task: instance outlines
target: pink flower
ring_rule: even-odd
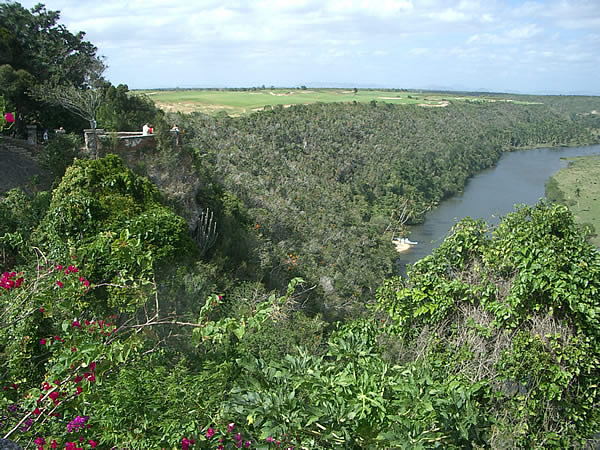
[[[206,433],[206,437],[209,439],[213,437],[215,433],[215,430],[211,428],[209,428]]]
[[[251,445],[253,443],[249,440],[245,442],[245,448],[249,448]]]
[[[81,325],[79,321],[75,320],[72,323],[72,327],[76,327],[81,328]]]
[[[89,366],[90,370],[93,372],[94,372],[96,367],[96,363],[95,362],[91,362]]]
[[[33,412],[34,415],[39,415],[41,414],[41,410],[40,409],[36,407],[36,408]]]
[[[76,416],[76,418],[71,421],[67,426],[67,432],[71,433],[71,432],[75,431],[76,432],[83,428],[88,421],[89,420],[89,416]]]
[[[266,441],[270,443],[275,442],[275,439],[269,436],[269,437],[266,438]]]
[[[38,447],[42,447],[43,449],[43,445],[45,444],[45,439],[42,437],[37,437],[34,441],[34,442]]]
[[[76,395],[80,395],[82,391],[82,388],[78,386],[76,388],[77,393],[76,391]]]
[[[51,447],[52,449],[56,449],[57,447],[57,442],[54,440],[52,440],[51,443]]]
[[[57,280],[56,283],[59,287],[60,288],[61,288],[65,285],[59,280]]]
[[[187,439],[185,436],[183,439],[182,437],[181,447],[182,445],[182,450],[188,450],[189,446],[194,444],[194,440],[192,439]]]
[[[95,448],[98,444],[98,442],[94,441],[91,439],[90,438],[89,443],[92,448]]]
[[[43,337],[40,341],[40,345],[43,346],[47,345],[46,344],[46,339],[44,338]]]
[[[235,424],[233,423],[229,423],[227,427],[227,432],[230,433],[232,432],[235,426]]]
[[[241,433],[237,433],[234,437],[235,440],[241,442],[242,438]]]
[[[39,311],[42,313],[46,312],[45,311],[45,309],[43,308],[39,308]]]

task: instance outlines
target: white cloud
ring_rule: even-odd
[[[413,48],[409,50],[409,54],[413,56],[419,56],[427,54],[430,50],[427,48]]]
[[[566,80],[574,79],[569,65],[578,64],[578,83],[589,73],[589,86],[596,86],[591,62],[600,63],[600,0],[545,0],[518,2],[511,0],[198,0],[191,2],[176,2],[172,0],[134,0],[126,2],[111,0],[45,0],[48,9],[62,10],[61,21],[73,32],[85,30],[88,38],[107,58],[113,83],[126,82],[132,87],[165,78],[161,85],[180,85],[211,80],[231,85],[234,80],[264,79],[265,85],[317,81],[320,76],[329,76],[329,81],[352,78],[359,85],[382,79],[389,85],[405,85],[404,80],[440,79],[439,84],[447,85],[446,74],[461,73],[461,84],[473,83],[473,87],[492,86],[491,75],[502,72],[507,80],[520,80],[525,63],[549,69]],[[419,58],[419,63],[411,67],[406,58],[379,58],[391,54],[401,54]],[[444,67],[444,71],[425,72],[424,67],[429,59]],[[24,7],[32,7],[38,0],[21,1]],[[484,71],[488,76],[484,81],[478,79]],[[156,67],[166,61],[166,68]],[[274,76],[289,78],[269,79]]]
[[[510,30],[506,33],[506,37],[511,40],[520,40],[529,39],[541,33],[542,29],[538,25],[534,24],[526,24],[528,25],[521,26]]]
[[[458,22],[463,21],[467,19],[467,15],[464,12],[454,9],[449,8],[439,12],[434,12],[429,14],[429,17],[440,20],[444,22]]]

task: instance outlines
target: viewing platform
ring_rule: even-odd
[[[95,142],[98,138],[98,150],[102,153],[137,150],[141,150],[145,148],[151,149],[155,148],[154,134],[143,135],[142,132],[108,132],[103,129],[96,129],[95,134],[93,129],[84,129],[85,149],[89,152],[94,150],[96,146]]]

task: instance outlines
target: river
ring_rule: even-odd
[[[404,273],[406,264],[411,264],[430,254],[434,248],[441,244],[453,225],[465,217],[485,220],[488,224],[497,225],[503,216],[512,211],[517,204],[534,204],[545,196],[545,184],[551,175],[560,169],[568,165],[568,161],[560,158],[600,154],[600,144],[591,146],[548,148],[541,148],[504,153],[496,165],[477,174],[468,181],[463,192],[441,202],[439,206],[427,213],[423,224],[409,227],[409,239],[419,244],[400,254],[398,262],[401,273]]]

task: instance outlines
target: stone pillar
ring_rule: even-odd
[[[37,126],[34,124],[29,124],[31,125],[26,125],[27,136],[27,140],[28,144],[35,145],[37,144]]]
[[[96,140],[98,140],[97,145],[98,143],[98,151],[102,145],[101,144],[98,138],[106,133],[104,129],[96,129],[96,135],[93,129],[84,129],[85,147],[88,152],[94,152],[96,149]]]

